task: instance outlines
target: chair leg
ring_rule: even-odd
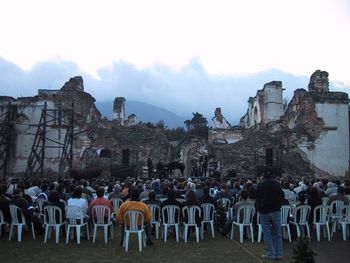
[[[291,238],[290,227],[288,223],[287,226],[288,238],[289,242],[291,242]]]
[[[87,223],[85,226],[86,228],[87,240],[90,240],[89,225]]]
[[[69,237],[70,231],[70,226],[68,225],[66,232],[66,244],[68,244]]]
[[[93,232],[94,230],[93,235],[93,243],[95,243],[97,231],[97,225],[94,225],[94,229]]]
[[[243,232],[244,234],[243,227],[244,229],[243,225],[239,225],[240,237],[240,243],[243,243]]]
[[[80,226],[76,226],[76,230],[77,240],[77,244],[80,244],[80,240],[81,236],[80,238],[81,232],[81,227]]]
[[[124,238],[125,242],[125,251],[128,252],[129,238],[129,232],[126,232],[125,235],[125,240]]]
[[[262,234],[262,227],[259,223],[258,228],[258,240],[257,240],[259,244],[261,242]]]
[[[60,242],[59,241],[60,226],[59,224],[59,226],[55,226],[55,231],[56,243]]]
[[[250,230],[252,243],[254,243],[254,236],[253,227],[251,223],[250,226]]]
[[[33,222],[31,222],[31,226],[33,239],[37,238],[36,237],[35,234],[34,226]]]
[[[49,226],[47,225],[45,225],[45,232],[44,243],[47,243],[48,232],[49,228],[48,230]]]
[[[233,240],[234,234],[234,224],[232,223],[230,237],[230,239]]]
[[[175,225],[176,240],[178,243],[179,241],[179,226],[177,225]]]
[[[315,226],[316,228],[316,232],[317,240],[319,243],[320,239],[320,226],[321,225],[317,224]]]
[[[297,235],[298,239],[299,237],[300,239],[301,233],[299,225],[296,225]]]
[[[306,224],[307,235],[308,239],[312,238],[310,236],[310,231],[309,226],[310,225]]]
[[[167,235],[168,229],[167,225],[164,225],[164,231],[163,236],[164,234],[164,242],[168,241],[167,240]]]
[[[18,236],[18,242],[21,242],[22,238],[22,230],[23,226],[24,225],[20,224],[18,226],[18,234],[17,232]]]
[[[215,237],[214,224],[212,220],[210,223],[211,228],[212,238],[214,238]]]
[[[13,233],[13,224],[11,223],[10,227],[9,240],[11,240]]]
[[[200,228],[196,226],[195,228],[196,234],[196,242],[199,243],[199,242]]]
[[[108,225],[105,225],[104,228],[104,239],[105,243],[107,243],[108,235]]]
[[[110,233],[111,239],[114,239],[113,224],[111,224],[110,227]]]
[[[343,241],[346,241],[346,233],[347,235],[346,231],[347,233],[346,229],[347,230],[346,228],[346,224],[342,223],[341,222],[342,232]]]
[[[186,244],[187,240],[188,231],[188,227],[186,224],[184,227],[184,241]]]
[[[159,239],[159,230],[160,226],[159,223],[155,223],[156,238],[157,239]]]
[[[142,232],[138,232],[138,238],[139,252],[142,252],[143,238],[143,233]]]

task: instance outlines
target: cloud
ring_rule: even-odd
[[[228,75],[214,76],[209,74],[196,57],[179,70],[174,70],[163,64],[155,64],[150,67],[139,69],[132,64],[123,61],[115,62],[107,67],[100,68],[97,72],[98,79],[81,70],[75,63],[66,61],[47,61],[36,64],[31,70],[24,71],[15,64],[0,58],[0,95],[11,96],[15,97],[36,95],[38,89],[60,89],[70,77],[81,75],[84,80],[85,91],[90,93],[98,102],[111,101],[118,96],[122,96],[129,100],[141,101],[164,108],[186,118],[190,118],[193,112],[200,112],[209,119],[213,116],[216,107],[221,107],[223,114],[230,123],[237,124],[240,118],[245,114],[248,104],[248,98],[256,95],[256,91],[262,88],[264,84],[273,80],[281,80],[285,89],[284,96],[288,99],[292,98],[294,89],[307,88],[309,76],[298,76],[274,69],[247,75]],[[335,89],[340,85],[331,83],[331,89]],[[349,87],[342,87],[342,91],[348,92]]]

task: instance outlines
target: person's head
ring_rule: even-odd
[[[168,199],[171,200],[175,200],[176,198],[176,194],[175,190],[171,189],[168,191]]]
[[[104,196],[105,192],[105,191],[104,187],[99,187],[96,192],[96,194],[98,198],[102,198]]]
[[[247,189],[243,189],[240,193],[240,196],[242,200],[246,200],[248,198],[248,194],[249,194]]]
[[[155,190],[154,192],[153,190],[149,192],[148,197],[150,200],[155,200],[156,199],[156,195]]]
[[[220,186],[220,191],[227,191],[227,185],[224,183],[223,182]]]
[[[189,205],[193,205],[197,203],[197,201],[196,196],[194,191],[190,189],[190,191],[189,189],[186,195],[186,201]]]
[[[309,194],[310,197],[314,198],[319,197],[319,193],[318,189],[314,187],[310,187],[308,190]]]
[[[81,198],[82,196],[82,187],[80,186],[76,186],[73,191],[72,194],[72,196],[70,197],[75,198]]]
[[[23,190],[20,188],[16,188],[14,191],[14,196],[18,197],[22,197],[23,195]]]
[[[210,188],[208,187],[204,187],[203,190],[204,197],[208,198],[210,195]]]
[[[283,188],[286,189],[290,189],[290,185],[289,182],[284,182],[283,184]]]
[[[59,192],[55,190],[51,190],[49,193],[48,197],[48,201],[52,203],[58,203],[60,201],[59,196]]]
[[[138,188],[137,187],[133,187],[131,191],[131,195],[130,193],[131,198],[133,201],[137,201],[139,200],[140,192]]]
[[[46,192],[48,189],[48,184],[44,183],[41,185],[41,188],[42,192]]]
[[[274,173],[270,171],[265,171],[263,175],[264,179],[268,179],[266,180],[270,179],[273,179],[274,177]]]
[[[338,186],[337,193],[344,194],[345,192],[345,191],[344,187],[340,186],[339,188]]]

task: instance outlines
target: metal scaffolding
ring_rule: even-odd
[[[58,177],[60,178],[64,177],[65,173],[71,169],[73,157],[73,141],[74,133],[73,135],[74,125],[74,103],[71,109],[47,109],[47,104],[45,101],[44,109],[42,109],[41,117],[37,129],[27,164],[26,174],[27,178],[38,177],[42,178],[45,164],[45,159],[46,149],[57,149],[57,151],[60,155],[60,159],[58,169]],[[48,135],[48,131],[53,131],[54,129],[58,134],[58,138],[54,138]],[[64,138],[60,138],[62,133],[64,133]]]
[[[3,171],[3,178],[5,179],[7,175],[8,162],[10,153],[11,143],[11,139],[13,127],[13,121],[17,113],[17,106],[13,105],[9,102],[8,107],[7,105],[7,110],[0,114],[0,170]]]

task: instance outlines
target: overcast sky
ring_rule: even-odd
[[[307,88],[308,77],[317,69],[327,70],[334,87],[347,92],[350,86],[349,64],[350,58],[350,1],[344,0],[215,0],[211,1],[199,0],[129,0],[125,1],[109,0],[50,0],[0,0],[0,94],[13,96],[34,95],[37,88],[60,88],[70,77],[78,74],[83,76],[86,90],[99,100],[112,99],[117,96],[125,96],[127,100],[143,100],[182,114],[186,111],[204,111],[207,104],[212,113],[218,106],[225,107],[222,114],[235,118],[233,112],[244,113],[248,96],[254,96],[257,89],[262,89],[263,81],[282,80],[285,87],[292,86],[285,92],[290,95],[295,88]],[[286,83],[279,73],[283,74],[290,83]],[[235,102],[240,108],[232,107]],[[248,77],[257,82],[247,81]]]

